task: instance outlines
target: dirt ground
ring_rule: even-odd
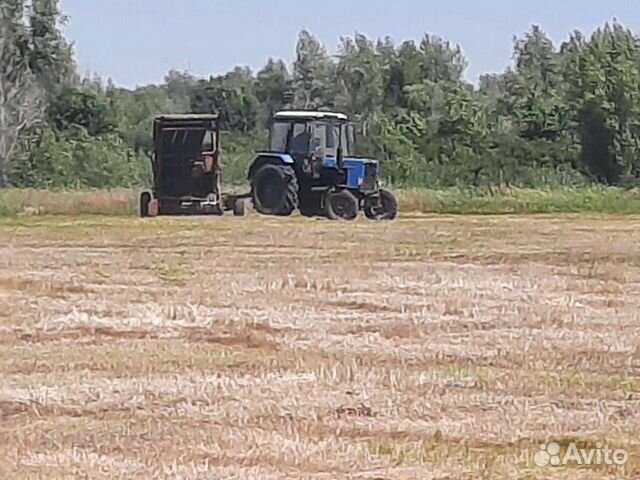
[[[157,219],[38,217],[0,221],[0,478],[309,478],[320,479],[633,478],[640,475],[640,217],[537,216],[533,217],[406,217],[394,223],[336,223],[298,218]],[[550,440],[565,448],[574,441],[583,448],[625,448],[630,457],[627,465],[537,467],[533,455]]]

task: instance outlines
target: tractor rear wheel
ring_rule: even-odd
[[[149,192],[142,192],[140,196],[139,207],[139,217],[144,218],[150,217],[150,204],[153,198],[152,194]]]
[[[358,199],[348,190],[341,190],[336,192],[327,192],[325,199],[325,209],[327,217],[332,220],[353,220],[357,218],[359,209]]]
[[[396,197],[390,192],[386,190],[380,190],[379,196],[374,203],[367,204],[365,207],[365,214],[368,219],[373,220],[393,220],[397,218],[398,212],[398,203]]]
[[[296,175],[292,167],[280,165],[266,164],[257,170],[252,179],[252,193],[254,206],[258,212],[264,215],[287,216],[291,215],[299,206],[299,200],[298,196],[299,188]]]

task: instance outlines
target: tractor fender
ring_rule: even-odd
[[[267,164],[276,165],[294,165],[294,160],[289,154],[283,153],[259,152],[257,157],[252,164],[249,170],[248,175],[249,182],[253,177],[254,173],[263,166]]]

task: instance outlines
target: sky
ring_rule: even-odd
[[[466,78],[474,83],[481,73],[500,72],[510,63],[513,35],[523,35],[533,23],[540,25],[555,42],[562,42],[575,28],[589,33],[605,22],[615,19],[640,32],[640,0],[457,0],[440,1],[418,0],[93,0],[61,0],[63,12],[68,16],[66,35],[74,44],[81,71],[112,79],[118,86],[129,87],[161,82],[170,69],[187,71],[200,77],[223,73],[238,65],[247,65],[257,70],[271,57],[293,61],[298,31],[307,28],[335,54],[340,36],[362,33],[372,38],[390,36],[398,43],[410,39],[418,40],[427,32],[461,45],[470,63]]]

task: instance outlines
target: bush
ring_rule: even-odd
[[[26,188],[103,188],[126,187],[141,185],[148,181],[149,173],[148,163],[128,147],[119,136],[113,133],[95,137],[89,135],[85,128],[75,127],[63,132],[57,133],[51,130],[45,130],[37,137],[26,142],[21,154],[14,163],[10,176],[12,186]]]
[[[266,147],[266,132],[259,132],[249,135],[244,135],[236,133],[221,132],[223,153],[222,158],[223,180],[224,185],[233,186],[237,186],[246,184],[249,167],[256,157],[256,152]]]

